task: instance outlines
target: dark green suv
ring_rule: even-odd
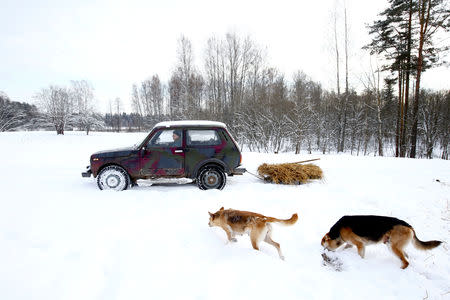
[[[139,144],[133,147],[97,152],[91,155],[87,171],[82,173],[83,177],[95,176],[99,189],[123,190],[135,185],[137,179],[176,178],[189,178],[195,180],[199,188],[203,190],[210,189],[222,189],[226,183],[226,176],[241,175],[245,172],[245,168],[239,168],[242,158],[239,148],[223,123],[208,121],[173,121],[158,123],[144,140]]]

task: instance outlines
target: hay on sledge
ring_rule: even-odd
[[[303,165],[299,163],[270,164],[263,163],[265,164],[260,165],[257,170],[259,175],[263,177],[265,181],[273,182],[277,184],[302,184],[307,182],[313,179],[323,179],[323,173],[321,168],[313,164],[309,164]]]

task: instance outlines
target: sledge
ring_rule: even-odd
[[[274,164],[267,164],[265,163],[259,166],[257,170],[259,175],[257,177],[267,182],[278,184],[289,184],[287,185],[303,184],[315,179],[323,179],[323,172],[319,166],[312,164],[305,164],[303,163],[319,160],[321,159],[311,159],[307,160],[290,163]]]

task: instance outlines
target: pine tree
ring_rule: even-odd
[[[418,54],[416,68],[416,76],[415,93],[412,120],[413,118],[413,123],[411,133],[411,144],[410,157],[415,159],[416,153],[418,118],[418,114],[420,98],[420,92],[421,74],[427,69],[439,64],[438,54],[441,54],[449,49],[448,44],[441,47],[435,47],[433,38],[439,30],[450,31],[450,11],[445,0],[416,0],[417,4],[416,6],[415,17],[419,27],[418,36]]]
[[[414,30],[412,20],[415,4],[412,0],[407,1],[401,0],[389,0],[390,6],[379,14],[381,18],[369,26],[369,33],[374,36],[372,42],[363,48],[369,49],[373,53],[382,54],[389,63],[383,66],[383,70],[388,70],[393,73],[397,73],[398,87],[398,109],[396,135],[396,156],[406,156],[406,129],[408,121],[409,87],[411,73],[414,68],[412,63],[415,59],[412,50],[414,46]]]

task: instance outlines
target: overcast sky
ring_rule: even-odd
[[[205,0],[192,0],[188,1],[164,0],[159,1],[141,0],[114,1],[110,0],[0,0],[0,87],[12,100],[30,102],[35,93],[51,84],[68,85],[71,80],[89,80],[94,87],[99,110],[104,111],[109,100],[120,97],[125,104],[129,103],[132,84],[141,82],[157,72],[163,81],[167,80],[175,65],[177,39],[183,34],[192,41],[196,64],[201,71],[206,40],[213,35],[223,38],[226,32],[234,32],[242,36],[250,35],[260,46],[267,48],[269,64],[279,69],[289,81],[295,71],[302,70],[314,80],[322,83],[325,88],[333,89],[335,69],[331,50],[331,17],[336,0],[307,1],[293,0],[252,1],[236,0],[219,1]],[[350,29],[351,54],[350,71],[352,86],[359,87],[361,75],[369,64],[369,58],[360,48],[370,40],[365,25],[374,21],[378,14],[387,4],[386,0],[346,0]],[[423,86],[436,89],[450,88],[450,71],[447,66],[424,73]]]

